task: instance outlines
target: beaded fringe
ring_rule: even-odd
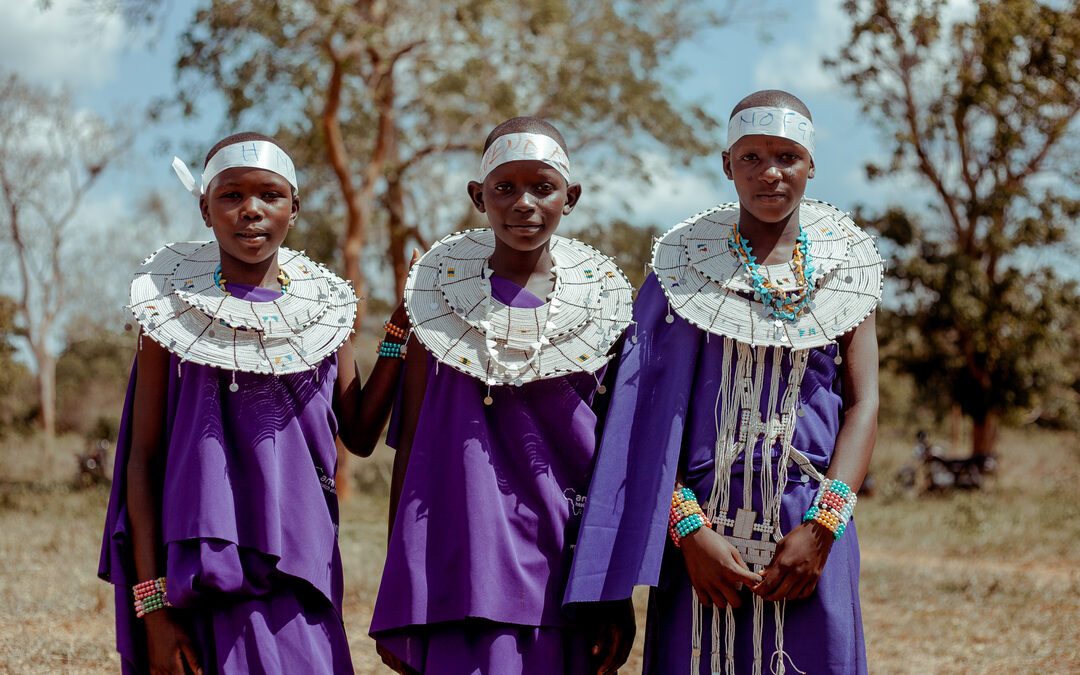
[[[756,554],[741,552],[754,571],[760,572],[771,558],[776,542],[780,540],[780,508],[788,477],[788,467],[793,464],[819,483],[824,476],[791,444],[798,412],[799,392],[808,361],[808,350],[753,346],[723,337],[723,367],[720,386],[714,410],[716,433],[714,480],[705,511],[710,523],[738,547],[749,546]],[[710,672],[734,675],[735,621],[731,606],[719,611],[713,608],[710,624],[712,641]],[[783,675],[790,658],[783,650],[785,602],[773,602],[775,621],[774,651],[769,660],[770,671],[775,675]],[[704,608],[694,593],[692,604],[691,674],[699,675],[703,638]],[[764,600],[756,594],[753,598],[753,674],[761,675],[764,661],[762,651]],[[743,463],[743,508],[730,515],[731,471],[741,456]],[[769,349],[773,356],[769,379],[768,399],[765,411],[761,410],[761,397],[766,378],[765,367]],[[790,367],[783,399],[777,400],[784,359],[789,361]],[[779,443],[780,454],[775,481],[768,460]],[[762,468],[754,470],[754,451],[760,438],[762,445]],[[762,514],[751,512],[755,485],[761,496]]]

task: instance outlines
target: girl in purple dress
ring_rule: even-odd
[[[562,611],[562,598],[592,465],[597,426],[594,398],[606,390],[600,383],[609,353],[631,318],[631,287],[613,262],[589,246],[554,234],[561,218],[576,206],[582,187],[571,181],[564,140],[554,126],[534,118],[514,118],[496,127],[488,137],[479,181],[467,185],[472,204],[489,219],[490,228],[453,233],[435,245],[411,270],[405,297],[413,338],[409,341],[392,488],[388,553],[370,630],[386,663],[399,673],[455,674],[460,673],[536,674],[612,672],[626,660],[633,637],[632,607],[626,602],[569,616]]]
[[[184,184],[198,199],[203,218],[217,241],[168,244],[144,262],[132,280],[131,309],[140,327],[139,346],[125,405],[98,575],[115,584],[117,641],[125,673],[352,673],[352,665],[341,617],[342,573],[337,541],[336,435],[356,454],[370,454],[385,421],[402,361],[380,357],[367,386],[361,389],[350,344],[356,301],[350,285],[302,254],[280,246],[297,219],[300,201],[292,160],[273,138],[246,132],[223,139],[209,152],[199,186],[179,159],[173,165]],[[405,321],[400,307],[396,323]]]
[[[652,585],[646,641],[645,672],[661,674],[796,672],[846,674],[867,672],[858,595],[858,549],[852,512],[875,443],[877,407],[877,347],[873,313],[881,295],[882,262],[871,239],[840,210],[802,197],[814,170],[813,126],[806,105],[786,92],[762,90],[739,102],[731,117],[723,170],[735,185],[740,203],[718,206],[682,222],[658,240],[653,253],[653,272],[640,291],[635,310],[639,338],[625,346],[592,482],[566,599],[569,603],[627,598],[635,585]]]

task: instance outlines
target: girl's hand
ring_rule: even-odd
[[[184,675],[190,672],[201,675],[203,671],[193,644],[185,630],[169,615],[168,610],[158,610],[144,617],[147,634],[148,658],[152,675]]]
[[[588,609],[583,609],[583,620],[590,635],[592,663],[598,675],[614,674],[626,661],[631,650],[636,632],[635,616],[632,600],[628,598],[621,601],[594,603],[587,605]]]
[[[803,522],[781,539],[777,546],[773,559],[763,573],[763,581],[750,589],[768,601],[806,598],[814,591],[834,541],[834,534],[815,522]]]
[[[688,575],[702,605],[722,607],[726,606],[739,607],[741,603],[739,592],[744,584],[752,586],[760,582],[763,578],[749,569],[736,549],[722,536],[708,527],[703,527],[682,538],[681,544]]]

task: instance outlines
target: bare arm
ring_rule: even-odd
[[[382,431],[390,415],[403,362],[400,358],[378,356],[367,382],[362,385],[355,362],[351,342],[347,341],[338,351],[339,368],[335,394],[335,410],[339,423],[339,436],[351,453],[365,457],[370,456],[381,438]],[[392,314],[390,321],[395,325],[403,328],[409,324],[403,303]]]
[[[392,409],[402,365],[402,358],[378,356],[366,385],[361,384],[354,358],[351,343],[347,341],[338,352],[339,369],[335,394],[334,407],[339,423],[339,437],[352,454],[366,457],[371,455],[381,438],[383,429]],[[403,300],[391,315],[390,323],[402,329],[407,329],[409,321]],[[420,251],[414,247],[409,268],[420,259]],[[398,338],[386,335],[384,339],[393,342],[399,342]]]
[[[876,438],[878,405],[878,352],[876,334],[875,315],[871,314],[855,330],[840,339],[843,421],[839,430],[827,477],[841,480],[855,491],[860,487],[867,471]],[[799,524],[779,542],[774,558],[764,573],[764,580],[752,589],[767,600],[794,599],[808,597],[814,590],[835,539],[833,533],[819,523],[812,521]]]
[[[136,573],[139,582],[166,575],[165,561],[160,559],[162,540],[160,525],[166,452],[165,432],[169,363],[169,353],[154,341],[140,336],[134,401],[132,411],[133,427],[130,453],[126,469],[128,514],[132,535]],[[183,658],[197,672],[201,672],[191,640],[165,609],[145,615],[150,665],[154,672],[184,674]]]
[[[879,402],[878,381],[878,348],[875,323],[876,315],[872,314],[854,330],[840,339],[840,353],[843,359],[841,370],[843,405],[843,421],[838,433],[834,452],[827,474],[829,478],[839,479],[855,490],[860,487],[868,469],[876,438]]]

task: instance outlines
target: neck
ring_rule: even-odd
[[[796,245],[800,227],[797,208],[783,220],[771,223],[761,221],[755,218],[744,209],[740,208],[738,227],[740,236],[751,246],[759,264],[769,265],[790,260],[792,251]]]
[[[265,260],[255,263],[247,263],[234,258],[222,251],[220,257],[222,276],[228,283],[234,283],[277,290],[281,290],[281,284],[278,279],[279,269],[277,256],[276,252]]]
[[[552,287],[550,279],[551,275],[552,260],[548,244],[530,251],[518,251],[507,246],[496,238],[495,249],[489,261],[492,272],[497,275],[533,292],[540,297],[545,297]],[[535,293],[538,289],[544,289],[543,293]]]

